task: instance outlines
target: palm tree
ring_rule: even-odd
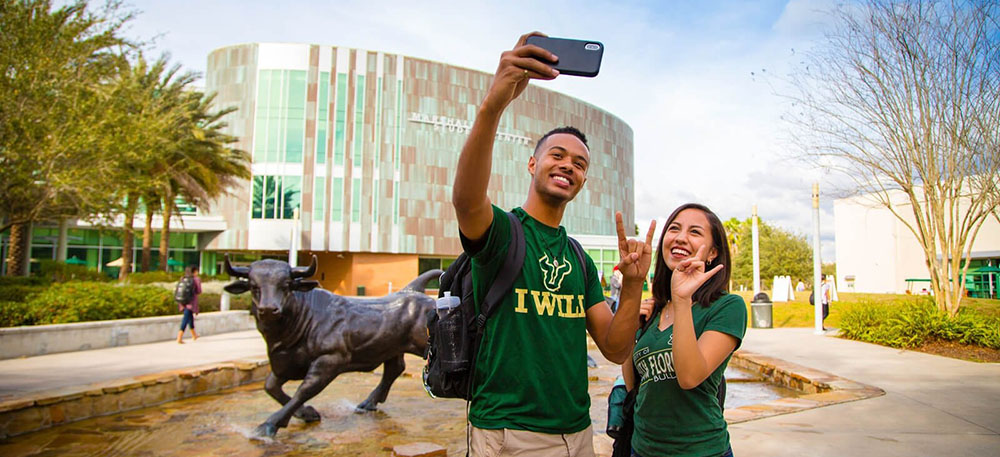
[[[227,146],[237,141],[236,137],[223,133],[226,126],[222,119],[237,109],[233,107],[212,111],[213,95],[206,96],[198,91],[189,91],[187,95],[188,116],[185,127],[178,130],[177,145],[168,156],[171,160],[161,163],[164,167],[160,185],[162,201],[163,222],[160,240],[160,265],[166,271],[169,254],[169,242],[170,222],[176,206],[176,197],[181,196],[186,202],[206,211],[211,202],[228,191],[230,187],[239,181],[251,178],[250,156],[247,152]]]
[[[165,55],[150,65],[140,53],[133,63],[122,58],[118,74],[109,86],[109,98],[115,106],[116,121],[109,124],[109,136],[114,139],[109,145],[110,153],[116,161],[114,176],[110,176],[110,181],[117,189],[116,197],[121,203],[120,212],[124,215],[123,232],[123,263],[118,278],[124,280],[132,269],[132,251],[134,244],[134,218],[140,198],[156,195],[154,190],[157,180],[156,170],[159,164],[168,159],[165,153],[175,149],[174,136],[177,129],[183,126],[188,115],[185,88],[196,79],[193,73],[179,74],[179,66],[168,67]]]

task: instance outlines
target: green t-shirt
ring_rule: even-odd
[[[580,432],[590,425],[587,364],[586,309],[604,299],[593,260],[585,255],[589,284],[584,284],[583,268],[569,243],[565,229],[548,227],[517,208],[512,211],[522,223],[526,248],[524,265],[510,292],[488,320],[476,364],[475,384],[469,417],[471,424],[482,429],[510,429],[559,434]],[[472,258],[472,278],[477,307],[502,266],[511,240],[511,225],[504,211],[494,205],[492,224],[480,249],[474,253],[463,236],[463,245]]]
[[[673,325],[662,331],[657,328],[659,313],[653,317],[654,324],[641,336],[634,349],[632,361],[638,372],[640,381],[635,410],[634,432],[631,444],[636,454],[644,456],[719,456],[729,448],[729,436],[723,414],[716,395],[730,356],[704,381],[694,389],[684,390],[679,386],[673,366]],[[746,306],[740,295],[728,294],[720,297],[707,308],[696,304],[691,307],[695,332],[698,337],[705,331],[712,330],[731,335],[738,339],[737,348],[745,333],[747,322]]]

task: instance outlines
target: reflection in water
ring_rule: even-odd
[[[389,455],[393,446],[416,442],[431,442],[446,447],[452,456],[465,455],[465,401],[430,399],[421,386],[419,372],[423,365],[419,358],[406,356],[407,370],[395,383],[386,402],[374,413],[354,414],[354,406],[363,400],[380,379],[381,372],[343,374],[310,402],[324,417],[320,423],[306,424],[296,418],[271,441],[249,440],[254,428],[280,407],[263,391],[261,383],[120,414],[82,421],[14,438],[0,442],[0,456],[80,456],[103,455],[164,456],[276,456],[280,455],[379,456]],[[603,434],[607,412],[607,396],[619,368],[593,352],[600,367],[590,370],[591,411],[595,432]],[[726,407],[734,407],[771,400],[795,392],[760,383],[731,382]],[[747,378],[747,374],[727,372],[729,378]],[[285,391],[291,393],[298,384],[289,382]],[[597,452],[604,455],[599,442]]]

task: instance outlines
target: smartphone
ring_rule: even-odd
[[[558,62],[552,66],[562,74],[589,77],[595,77],[599,71],[604,49],[603,43],[595,41],[535,36],[529,36],[525,43],[535,45],[554,53],[559,58]]]

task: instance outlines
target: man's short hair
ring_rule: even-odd
[[[581,140],[582,143],[589,149],[586,137],[579,129],[571,126],[565,126],[553,129],[546,133],[536,142],[536,146],[533,154],[537,154],[541,146],[547,138],[555,134],[569,134],[574,136]]]

